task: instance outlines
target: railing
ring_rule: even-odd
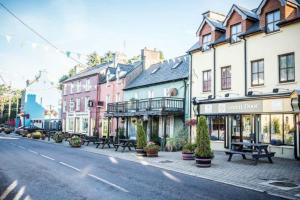
[[[125,101],[123,102],[109,103],[107,108],[107,112],[110,113],[124,113],[128,112],[149,111],[176,111],[183,112],[184,110],[184,100],[181,98],[165,97],[162,97],[158,98],[154,98],[135,100]]]

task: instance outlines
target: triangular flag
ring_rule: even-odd
[[[66,56],[69,57],[70,57],[71,53],[70,51],[66,51]]]
[[[10,42],[12,38],[10,35],[7,35],[5,36],[8,43],[10,43]]]

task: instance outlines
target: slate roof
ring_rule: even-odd
[[[241,11],[247,16],[251,18],[256,19],[258,20],[259,18],[257,14],[252,10],[250,10],[241,6],[237,5],[235,5],[239,10],[240,8],[240,12]]]
[[[139,76],[127,85],[124,89],[125,90],[133,89],[136,88],[140,87],[144,87],[155,84],[166,82],[170,82],[176,80],[184,79],[188,78],[189,72],[189,56],[187,55],[183,55],[185,56],[178,57],[174,59],[166,60],[160,63],[151,65],[148,69],[144,70]],[[178,64],[179,65],[175,68],[173,69],[171,68]],[[157,69],[158,69],[154,74],[153,72]]]
[[[78,79],[89,76],[95,74],[100,73],[101,70],[106,68],[110,66],[113,63],[111,62],[107,62],[109,63],[104,63],[99,65],[93,66],[95,67],[90,67],[75,75],[71,77],[64,81],[64,82],[68,82],[73,80]]]
[[[206,18],[207,20],[211,22],[214,27],[221,30],[225,30],[226,29],[223,25],[223,22],[217,20],[207,17]]]

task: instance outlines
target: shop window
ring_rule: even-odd
[[[252,142],[254,139],[254,137],[252,133],[252,119],[251,115],[242,115],[242,141],[245,142]]]
[[[207,92],[211,91],[211,70],[206,70],[208,71],[203,71],[203,92]]]
[[[216,116],[214,117],[210,117],[209,120],[210,138],[212,140],[219,140],[223,141],[224,140],[225,130],[225,117]]]
[[[288,53],[290,54],[280,55],[279,58],[279,78],[280,83],[287,82],[291,82],[295,81],[295,66],[294,57],[294,53]]]
[[[256,61],[252,61],[251,66],[251,84],[252,86],[256,86],[263,85],[264,83],[264,60],[258,60]]]
[[[82,125],[81,130],[86,133],[88,132],[88,118],[82,118]]]
[[[283,143],[283,139],[282,124],[282,115],[271,115],[271,144],[278,145],[282,144]]]
[[[275,11],[274,11],[267,13],[266,18],[266,32],[269,33],[276,31],[280,30],[279,29],[278,22],[280,22],[280,12],[281,11],[277,10]]]
[[[74,125],[74,118],[69,118],[68,125],[68,130],[73,131]]]
[[[259,139],[259,142],[264,143],[270,143],[270,115],[261,115],[261,127]]]
[[[222,67],[221,70],[221,88],[222,90],[226,90],[231,89],[231,67],[229,66],[225,67]]]
[[[290,114],[285,114],[283,118],[284,122],[284,144],[289,145],[294,145],[294,134],[295,130],[294,115]]]

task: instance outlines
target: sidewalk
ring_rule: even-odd
[[[284,197],[290,199],[300,199],[300,162],[295,160],[282,159],[278,158],[273,158],[274,164],[270,164],[269,162],[262,160],[255,166],[251,160],[244,160],[238,155],[234,156],[231,162],[227,161],[228,157],[222,152],[215,152],[215,157],[212,162],[212,166],[209,168],[199,168],[195,166],[195,161],[183,161],[181,158],[181,152],[159,152],[159,157],[155,158],[137,157],[134,151],[129,152],[128,150],[122,153],[121,151],[116,152],[113,148],[97,149],[96,150],[95,145],[91,144],[88,146],[82,146],[79,150],[100,154],[116,158],[137,162],[143,165],[148,165],[185,174],[207,179],[223,183],[245,188],[262,192],[266,192],[273,195]],[[283,187],[273,186],[267,183],[274,181],[292,183],[298,185],[298,187]],[[61,145],[69,146],[68,142],[63,142]],[[51,140],[50,142],[47,139],[42,142],[55,143]]]

